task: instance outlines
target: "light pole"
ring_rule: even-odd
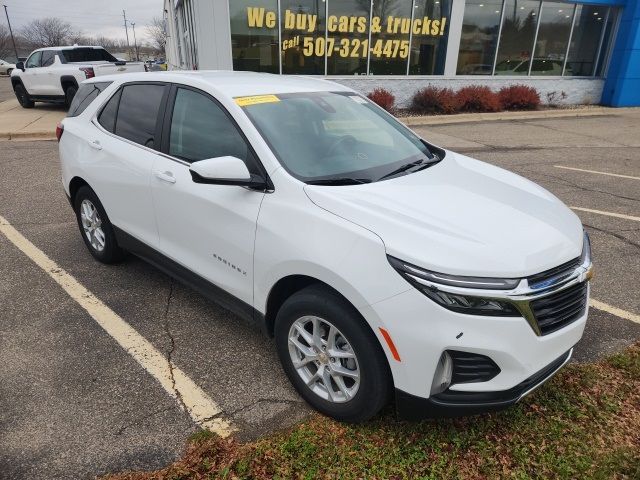
[[[135,24],[134,22],[130,22],[133,30],[134,42],[134,48],[136,55],[136,61],[139,61],[139,52],[138,50],[136,37],[135,30]]]
[[[19,61],[18,56],[18,54],[13,34],[12,29],[9,18],[7,9],[7,5],[3,5],[5,10],[5,14],[6,16],[9,29],[13,45],[14,51],[16,58],[16,63]]]

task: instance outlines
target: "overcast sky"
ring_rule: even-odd
[[[52,16],[61,18],[71,23],[75,29],[79,30],[88,35],[102,35],[114,38],[125,38],[122,10],[126,9],[127,21],[135,23],[136,36],[139,40],[145,38],[145,27],[154,16],[162,16],[163,0],[16,0],[4,0],[0,3],[7,5],[12,28],[16,30],[32,20]],[[0,22],[6,23],[6,18],[2,10]],[[129,34],[131,43],[133,43],[133,35],[129,24]]]

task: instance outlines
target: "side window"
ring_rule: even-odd
[[[47,50],[42,52],[41,63],[42,67],[47,67],[53,65],[55,58],[55,51],[51,50]]]
[[[41,63],[42,50],[34,53],[28,58],[26,65],[26,68],[31,68],[40,67]]]
[[[205,159],[226,156],[234,156],[246,161],[249,170],[253,170],[253,162],[249,161],[250,151],[244,139],[226,113],[216,103],[206,96],[188,89],[179,88],[177,92],[171,122],[169,146],[169,154],[176,157],[192,162]]]
[[[98,122],[109,132],[113,133],[115,129],[115,124],[119,101],[122,90],[120,89],[114,94],[103,108],[101,112],[98,117]]]
[[[146,84],[136,84],[123,87],[115,127],[115,134],[139,144],[151,148],[155,148],[155,137],[158,114],[165,89],[164,85]]]
[[[84,83],[80,85],[79,89],[73,99],[68,112],[67,117],[74,117],[80,115],[103,90],[109,86],[112,82],[98,82],[86,84]]]

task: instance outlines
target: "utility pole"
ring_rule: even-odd
[[[139,53],[137,43],[135,31],[135,24],[134,22],[130,22],[133,30],[134,42],[134,48],[136,55],[136,61],[140,61],[139,57]]]
[[[127,24],[126,13],[124,9],[123,8],[123,12],[124,24],[125,30],[127,43],[127,47],[129,55],[130,60],[131,59],[131,55],[130,44],[128,34],[128,29]]]
[[[18,58],[18,54],[13,34],[12,29],[9,18],[7,9],[7,5],[3,5],[4,7],[8,25],[13,45],[17,63],[20,60]]]

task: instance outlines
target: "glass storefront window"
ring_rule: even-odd
[[[457,75],[491,75],[495,56],[503,4],[502,0],[467,0],[465,7],[463,21],[457,68]]]
[[[606,24],[602,44],[598,58],[596,76],[603,76],[606,70],[606,61],[611,38],[615,23],[617,11],[612,8],[608,9],[607,16],[601,16],[602,20],[596,20],[602,22],[606,21]],[[603,11],[606,9],[600,9]]]
[[[411,0],[375,0],[373,8],[370,63],[369,73],[377,75],[406,75],[411,22]]]
[[[329,0],[327,22],[327,45],[332,54],[327,56],[327,74],[332,75],[361,75],[367,73],[367,57],[369,49],[369,32],[370,2],[366,0]]]
[[[588,5],[578,5],[574,25],[565,73],[568,76],[589,76],[593,75],[596,57],[602,33],[602,29],[604,25],[604,17],[606,13],[606,8]]]
[[[231,23],[231,33],[233,66],[234,70],[279,73],[278,17],[277,0],[231,0],[229,4]]]
[[[540,6],[540,2],[531,0],[506,0],[505,5],[505,12],[495,70],[495,75],[528,75],[530,61]]]
[[[531,75],[546,76],[562,76],[563,69],[573,18],[574,6],[566,3],[543,1],[534,54],[534,58],[531,67]]]
[[[449,18],[451,10],[451,0],[414,0],[414,7],[412,31],[412,38],[410,56],[409,73],[413,75],[440,75],[444,74],[444,68],[449,28]]]
[[[282,73],[291,74],[324,75],[325,71],[325,19],[326,7],[325,1],[317,0],[281,0],[281,35]]]

